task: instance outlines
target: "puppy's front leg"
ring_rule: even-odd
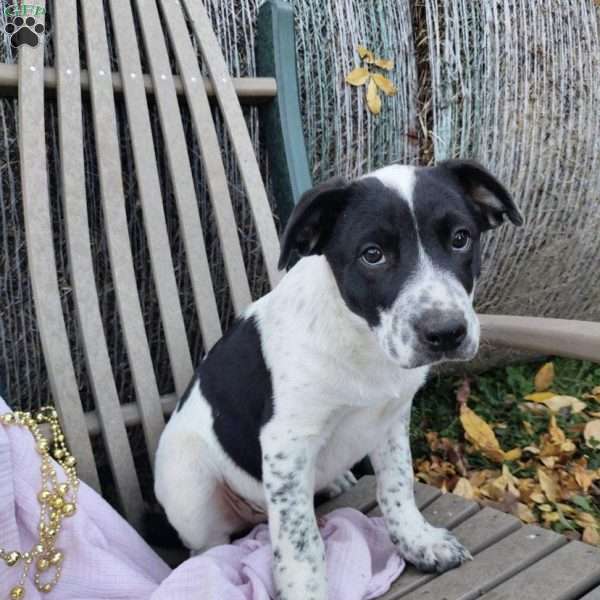
[[[263,449],[263,483],[267,500],[269,526],[273,550],[273,573],[278,600],[327,600],[324,545],[317,524],[313,504],[316,455],[319,449],[314,437],[300,436],[295,432],[293,436],[272,434],[267,431],[261,438]]]
[[[447,529],[433,527],[427,523],[415,504],[413,485],[413,471],[409,439],[410,404],[395,421],[387,438],[383,440],[372,454],[371,458],[377,478],[377,494],[379,503],[392,539],[402,556],[423,572],[442,572],[458,566],[472,556]]]

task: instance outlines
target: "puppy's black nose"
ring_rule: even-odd
[[[465,321],[461,318],[452,318],[443,320],[433,319],[425,319],[421,321],[417,327],[417,331],[420,341],[430,350],[436,352],[448,352],[457,349],[466,337],[467,329]]]

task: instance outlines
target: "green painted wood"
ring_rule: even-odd
[[[575,541],[568,544],[521,572],[517,575],[483,596],[487,600],[511,600],[515,598],[522,600],[572,600],[580,598],[582,594],[592,586],[600,584],[600,549],[582,542]]]
[[[257,24],[256,58],[258,74],[263,77],[274,77],[277,82],[277,95],[274,101],[261,107],[261,117],[263,124],[263,131],[269,132],[265,139],[271,162],[272,181],[281,221],[285,224],[295,204],[303,192],[310,188],[312,184],[304,138],[299,104],[296,65],[294,24],[292,5],[282,0],[268,0],[260,7]]]

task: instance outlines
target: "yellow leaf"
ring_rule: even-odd
[[[538,467],[537,473],[539,482],[541,487],[547,498],[551,502],[556,502],[559,498],[560,490],[556,482],[553,477],[542,469]]]
[[[529,394],[523,397],[525,400],[529,400],[535,402],[542,403],[557,395],[553,392],[537,392],[535,393]]]
[[[556,522],[560,520],[560,515],[557,511],[553,511],[551,512],[547,512],[542,515],[542,517],[545,523],[552,523]]]
[[[557,456],[547,456],[549,457],[544,457],[540,458],[540,460],[544,465],[545,466],[550,469],[553,469],[555,465],[557,460]]]
[[[474,499],[474,491],[473,487],[468,479],[461,477],[456,484],[453,490],[453,493],[460,496],[470,500]]]
[[[378,93],[376,84],[371,78],[368,85],[366,98],[368,107],[371,112],[376,115],[380,113],[381,109],[381,99]]]
[[[554,415],[551,415],[550,421],[548,429],[550,436],[551,441],[556,444],[560,444],[566,441],[566,437],[563,431],[557,424],[556,419]]]
[[[582,541],[596,546],[600,545],[600,535],[598,531],[595,527],[585,527],[583,531],[582,537]]]
[[[365,84],[369,79],[370,74],[367,68],[361,67],[357,67],[350,72],[346,77],[346,82],[351,85],[356,86],[361,86]]]
[[[365,60],[365,62],[369,63],[373,62],[374,58],[374,56],[373,52],[367,49],[366,47],[362,46],[358,46],[357,49],[360,58],[364,60]]]
[[[377,58],[373,60],[373,64],[385,70],[390,70],[394,68],[394,61],[390,59]]]
[[[583,528],[592,527],[597,528],[598,524],[595,518],[589,513],[582,511],[578,511],[575,516],[574,521]]]
[[[600,419],[596,419],[586,423],[583,434],[586,443],[588,447],[592,448],[596,448],[600,446]]]
[[[519,448],[515,448],[511,450],[504,453],[504,460],[507,461],[512,461],[520,459],[523,451]]]
[[[530,508],[525,504],[519,502],[516,506],[515,514],[522,522],[530,524],[537,522],[537,520],[534,514]]]
[[[534,432],[534,431],[533,427],[529,421],[522,421],[522,425],[528,435],[533,436]]]
[[[546,499],[544,495],[540,492],[535,492],[530,495],[530,499],[537,504],[542,504],[544,503]]]
[[[536,455],[540,453],[540,449],[536,446],[534,445],[530,445],[528,446],[527,446],[522,449],[524,452],[526,451],[532,454]]]
[[[491,427],[465,404],[462,404],[460,411],[460,419],[467,438],[475,448],[491,460],[500,463],[504,460],[504,454]]]
[[[563,408],[570,408],[572,413],[574,414],[582,412],[587,406],[585,403],[575,397],[556,395],[548,399],[541,401],[554,412],[558,412]]]
[[[595,412],[589,411],[591,412],[586,413],[590,416],[594,418],[600,418],[600,412]],[[590,395],[584,395],[584,397],[590,397]]]
[[[373,74],[372,78],[375,82],[378,88],[382,90],[387,96],[395,95],[397,92],[396,88],[392,82],[384,76],[380,74]]]
[[[551,386],[553,382],[554,378],[554,366],[552,362],[550,362],[545,364],[540,368],[535,377],[534,383],[536,392],[542,392],[548,390]]]
[[[538,506],[539,510],[546,513],[552,511],[552,505],[547,503],[546,504],[542,504]]]

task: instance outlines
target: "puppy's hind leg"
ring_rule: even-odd
[[[222,499],[218,475],[212,465],[207,459],[211,452],[198,433],[189,431],[169,431],[168,426],[161,439],[156,457],[155,472],[155,492],[157,498],[165,510],[170,523],[177,531],[183,543],[194,553],[203,551],[213,546],[229,543],[231,534],[241,528],[243,524],[237,516],[228,510]]]

